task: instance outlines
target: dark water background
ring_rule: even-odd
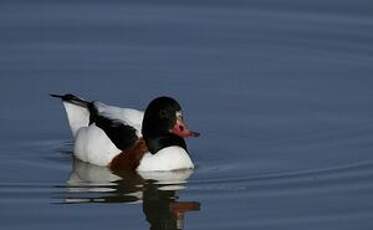
[[[199,202],[200,210],[185,214],[184,228],[192,229],[373,229],[373,2],[363,0],[348,1],[326,0],[307,1],[289,0],[278,0],[132,1],[0,1],[0,7],[0,229],[7,229],[146,229],[158,219],[164,223],[172,220],[166,207],[171,200]],[[203,134],[200,138],[187,141],[197,168],[184,186],[184,190],[165,192],[155,183],[134,182],[135,186],[129,186],[125,176],[120,182],[104,178],[98,183],[94,182],[101,172],[89,166],[76,167],[71,156],[72,144],[63,109],[58,102],[48,97],[48,93],[66,93],[67,92],[125,107],[144,108],[153,97],[161,95],[175,96],[183,105],[188,123]],[[86,181],[73,185],[68,182],[76,173],[93,175],[92,182]],[[146,203],[133,197],[131,188],[143,191]],[[83,198],[75,202],[69,202],[71,197]],[[102,172],[110,177],[110,172]]]

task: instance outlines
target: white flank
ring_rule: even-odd
[[[110,163],[113,158],[121,152],[112,142],[102,129],[98,128],[94,123],[88,127],[84,127],[78,130],[75,140],[74,149],[74,153],[77,158],[85,162],[88,162],[97,165],[102,166],[106,166]]]

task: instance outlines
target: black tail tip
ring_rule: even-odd
[[[64,101],[75,102],[75,103],[79,102],[77,103],[82,103],[82,104],[86,105],[90,102],[88,102],[78,97],[71,94],[60,95],[56,94],[48,94],[52,97],[59,98],[63,100]]]
[[[63,99],[64,97],[64,95],[50,94],[48,94],[52,97],[59,98]]]

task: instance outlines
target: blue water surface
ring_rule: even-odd
[[[178,229],[373,229],[373,2],[364,0],[347,1],[327,0],[320,1],[276,0],[131,1],[56,1],[10,1],[2,0],[0,6],[0,228],[9,230],[24,229]],[[49,97],[48,93],[73,93],[92,100],[98,100],[114,105],[144,109],[152,98],[162,95],[174,96],[183,106],[188,125],[202,133],[201,138],[188,140],[188,146],[197,168],[171,179],[165,174],[147,181],[147,175],[116,175],[107,170],[74,160],[72,156],[72,139],[61,102]],[[174,213],[178,206],[186,208],[185,212]]]

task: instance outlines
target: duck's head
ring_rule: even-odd
[[[173,144],[186,148],[183,138],[188,137],[196,137],[200,135],[199,133],[189,130],[183,118],[182,109],[180,105],[175,99],[168,97],[162,96],[164,97],[159,97],[150,102],[148,106],[145,111],[142,127],[142,134],[148,146],[150,152],[154,154],[161,148],[169,146]]]

